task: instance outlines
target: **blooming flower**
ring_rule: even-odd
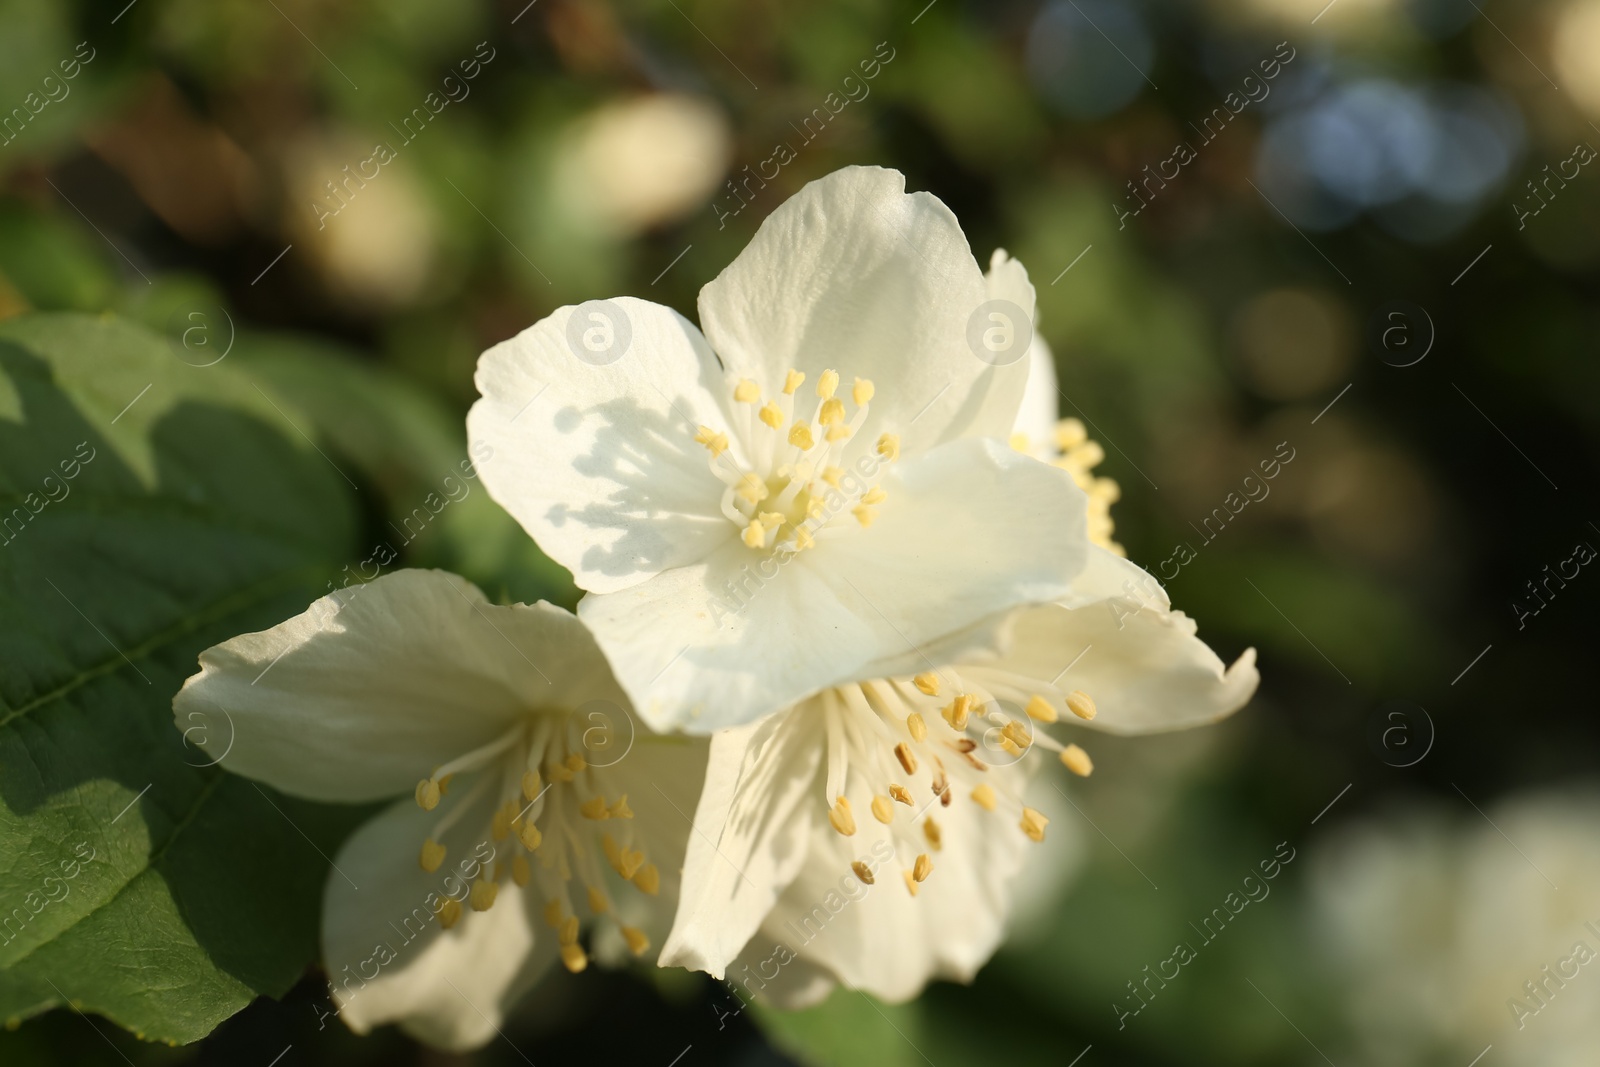
[[[1227,669],[1150,576],[1110,549],[1109,493],[1087,473],[1097,459],[1071,424],[1060,427],[1065,451],[1042,446],[1040,456],[1072,473],[1105,502],[1099,527],[1080,517],[1079,536],[1094,532],[1085,567],[1060,600],[1012,609],[980,626],[922,647],[914,664],[872,680],[834,686],[764,721],[716,734],[687,858],[679,910],[660,962],[709,971],[783,1004],[801,1005],[828,991],[835,979],[893,1001],[911,998],[934,976],[969,981],[1000,942],[1017,873],[1030,842],[1044,841],[1048,818],[1025,800],[1025,790],[1045,748],[1076,776],[1092,773],[1092,758],[1078,743],[1051,735],[1083,728],[1138,734],[1219,720],[1246,703],[1257,685],[1253,648]],[[1034,439],[1054,421],[1056,384],[1047,349],[1038,341],[1017,431]],[[997,253],[996,270],[1022,269]]]
[[[589,593],[578,608],[641,714],[653,725],[705,732],[757,719],[835,684],[892,674],[909,650],[971,627],[1017,603],[1059,599],[1084,561],[1084,497],[1065,476],[1005,448],[1028,373],[1027,360],[995,358],[969,339],[993,330],[1020,347],[1030,329],[1034,294],[1024,271],[1001,255],[987,277],[979,268],[951,211],[928,193],[906,194],[900,173],[850,167],[810,184],[772,213],[743,253],[699,294],[702,333],[671,309],[628,298],[564,308],[481,357],[468,436],[492,445],[497,459],[481,468],[485,487]]]
[[[399,571],[322,598],[303,613],[264,632],[242,635],[207,650],[173,704],[180,724],[207,723],[203,746],[215,750],[224,767],[300,797],[333,802],[363,802],[405,795],[357,831],[338,853],[324,895],[323,954],[340,1015],[357,1033],[393,1020],[421,1039],[445,1048],[466,1049],[491,1039],[507,1007],[557,959],[574,972],[589,963],[581,928],[597,925],[590,944],[601,953],[642,955],[662,932],[676,891],[691,805],[702,784],[706,745],[691,739],[631,734],[625,697],[581,622],[550,604],[493,606],[470,583],[442,571]]]

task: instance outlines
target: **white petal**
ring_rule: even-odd
[[[1028,840],[1017,824],[1019,816],[1003,805],[995,812],[985,811],[969,799],[970,782],[954,786],[960,795],[948,809],[935,804],[929,811],[942,828],[942,850],[928,850],[934,871],[912,898],[901,874],[916,858],[902,846],[897,856],[887,828],[867,815],[872,797],[862,788],[849,792],[859,828],[852,837],[843,837],[824,822],[812,830],[806,864],[779,900],[752,944],[781,941],[806,961],[827,969],[847,986],[895,1003],[915,997],[932,977],[969,981],[1000,945],[1010,907],[1013,883],[1030,849],[1045,847]],[[987,772],[993,780],[1005,775],[1014,794],[1022,792],[1027,770],[1020,764]],[[855,860],[873,867],[874,885],[864,886],[851,871]],[[913,796],[927,796],[926,791],[912,785]],[[896,806],[897,821],[911,815]]]
[[[1258,683],[1254,648],[1248,649],[1228,668],[1196,634],[1196,624],[1180,611],[1170,610],[1166,597],[1153,577],[1097,547],[1081,581],[1075,607],[1053,604],[1022,609],[1015,616],[1011,648],[994,666],[1048,686],[1052,680],[1062,693],[1081,689],[1096,702],[1097,716],[1081,725],[1123,735],[1193,727],[1220,720],[1247,704]]]
[[[987,398],[981,423],[990,436],[1008,437],[1013,432],[1026,432],[1031,442],[1050,441],[1057,416],[1056,376],[1049,346],[1037,329],[1036,293],[1025,268],[1002,249],[996,249],[991,256],[990,268],[985,277],[988,298],[1007,301],[1025,310],[1033,324],[1026,359],[1019,361],[1026,371],[1005,376]]]
[[[177,725],[234,772],[264,781],[288,793],[322,801],[368,801],[411,791],[433,768],[502,734],[518,716],[537,703],[576,708],[590,698],[627,704],[586,630],[571,614],[549,605],[492,606],[470,582],[439,570],[402,570],[319,599],[307,611],[266,631],[235,637],[200,654],[201,671],[189,679],[173,702]]]
[[[494,858],[497,847],[483,831],[493,804],[485,797],[479,818],[465,817],[445,837],[446,865],[431,875],[418,867],[418,849],[437,819],[408,800],[398,802],[359,829],[339,852],[324,895],[323,938],[324,956],[340,1018],[359,1034],[391,1021],[430,1045],[454,1051],[476,1048],[494,1038],[508,1008],[548,969],[556,954],[556,938],[540,925],[533,898],[505,882],[492,909],[479,913],[464,904],[461,918],[451,930],[442,930],[433,913],[437,902],[449,894],[461,901],[477,864]]]
[[[837,369],[846,384],[855,376],[873,380],[878,390],[862,437],[874,441],[880,429],[898,432],[909,453],[961,435],[1007,435],[1027,369],[1021,358],[1002,367],[978,358],[967,342],[969,321],[982,313],[990,294],[954,214],[929,192],[906,194],[901,173],[874,167],[848,167],[807,185],[767,217],[748,247],[699,294],[700,319],[708,339],[732,371],[755,378],[766,390],[776,389],[791,367],[808,374],[807,394],[823,368]],[[990,393],[1010,394],[1012,409],[997,414],[985,408]]]
[[[1030,453],[1041,459],[1052,458],[1060,452],[1055,445],[1055,426],[1059,420],[1060,398],[1053,356],[1050,347],[1043,337],[1036,334],[1029,355],[1030,370],[1014,429],[1027,438]]]
[[[612,301],[565,307],[481,356],[475,380],[482,397],[468,414],[468,435],[485,487],[554,560],[571,570],[579,587],[602,593],[625,588],[662,571],[697,560],[736,531],[719,510],[724,486],[708,469],[706,451],[692,440],[698,426],[726,427],[730,401],[721,367],[695,327],[671,309],[625,296]],[[612,363],[579,357],[585,330],[620,347],[624,332],[628,345]]]
[[[730,961],[739,954],[806,859],[806,844],[812,824],[820,819],[815,803],[823,788],[819,775],[826,740],[814,710],[805,704],[764,721],[713,735],[704,788],[689,841],[678,913],[659,962],[664,966],[681,966],[722,977]]]
[[[1067,595],[1086,555],[1085,498],[1066,473],[1023,456],[992,440],[957,441],[892,468],[881,484],[889,496],[871,528],[825,531],[817,546],[780,565],[734,541],[697,566],[681,568],[621,593],[587,597],[578,607],[640,713],[654,728],[709,732],[757,719],[831,685],[874,676],[873,664],[966,628],[1018,603],[1050,601]]]

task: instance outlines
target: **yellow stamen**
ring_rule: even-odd
[[[453,927],[460,919],[462,912],[461,904],[454,899],[446,897],[441,903],[436,912],[441,928],[447,930]]]
[[[992,786],[985,781],[973,789],[971,796],[974,802],[987,811],[996,811],[997,801],[996,794]]]
[[[563,963],[570,973],[579,973],[586,969],[588,962],[587,954],[580,944],[562,945],[559,952]]]
[[[508,804],[496,809],[491,821],[491,835],[494,840],[499,841],[503,840],[509,835],[511,821],[517,811],[514,805]]]
[[[916,712],[911,712],[908,716],[906,722],[908,730],[913,740],[920,743],[927,738],[927,728],[926,723],[922,715]]]
[[[535,770],[529,769],[522,774],[521,788],[524,799],[530,803],[537,799],[542,785],[539,773]]]
[[[798,423],[791,427],[787,438],[789,443],[803,451],[809,451],[815,444],[814,436],[809,425]]]
[[[729,445],[728,435],[713,430],[709,427],[701,426],[694,435],[694,440],[708,449],[714,457],[719,456],[728,449]]]
[[[856,831],[856,825],[848,798],[841,794],[829,812],[829,820],[834,829],[842,835],[851,837]]]
[[[942,850],[942,830],[930,815],[923,823],[924,834],[931,848],[936,851]]]
[[[922,672],[913,677],[913,682],[916,688],[925,695],[932,696],[937,696],[940,691],[940,681],[938,675],[933,672]]]
[[[848,426],[842,425],[834,425],[827,428],[824,435],[826,441],[830,443],[848,439],[851,435],[851,431]]]
[[[614,868],[619,867],[621,852],[615,840],[608,833],[602,835],[602,850],[608,861]]]
[[[876,450],[879,455],[890,461],[898,460],[900,453],[900,439],[896,434],[885,433],[880,436],[876,445]]]
[[[1083,422],[1076,418],[1067,418],[1059,421],[1056,425],[1054,432],[1057,447],[1063,452],[1068,452],[1082,443],[1087,439],[1087,431]]]
[[[760,520],[752,520],[742,533],[742,540],[749,547],[755,549],[763,548],[765,541],[766,531]]]
[[[434,840],[430,839],[424,841],[421,847],[419,857],[419,865],[424,872],[433,873],[439,869],[446,855],[446,847]]]
[[[610,813],[610,818],[623,819],[631,819],[635,816],[627,802],[627,794],[622,794],[615,803],[611,806]]]
[[[438,780],[439,789],[442,796],[448,795],[450,785],[455,775],[453,773],[444,776]]]
[[[566,768],[575,774],[579,773],[586,769],[588,765],[583,757],[577,753],[570,753],[563,762]]]
[[[795,529],[795,545],[797,550],[802,550],[810,548],[814,546],[815,542],[814,538],[805,527],[799,527]]]
[[[1043,842],[1045,834],[1045,829],[1049,821],[1042,813],[1032,808],[1024,807],[1022,813],[1020,827],[1029,838],[1036,842]]]
[[[909,747],[902,741],[895,746],[894,753],[907,774],[915,774],[917,769],[917,762]]]
[[[767,498],[769,490],[764,481],[757,475],[752,472],[746,472],[741,478],[736,491],[737,495],[749,503],[754,505]]]
[[[573,915],[565,918],[558,929],[558,943],[562,945],[572,945],[578,942],[580,931],[580,924],[577,916]]]
[[[891,783],[888,787],[890,796],[896,801],[908,806],[913,806],[913,800],[910,793],[905,787],[895,783]]]
[[[635,927],[624,925],[619,928],[631,952],[637,957],[642,956],[650,946],[650,940],[644,932]]]
[[[605,820],[608,816],[608,809],[603,796],[597,795],[579,805],[578,810],[583,817],[593,820]]]
[[[909,870],[902,870],[902,874],[906,887],[912,897],[917,896],[918,886],[913,876],[913,872]]]
[[[875,878],[870,868],[863,861],[852,861],[851,867],[856,876],[864,885],[873,885],[875,882]]]
[[[834,466],[828,466],[823,469],[820,475],[821,479],[829,486],[835,488],[839,488],[844,473],[842,469]]]
[[[810,497],[806,506],[806,514],[808,519],[821,519],[827,511],[827,505],[823,495],[819,495]]]
[[[893,804],[888,796],[876,795],[872,799],[871,808],[874,817],[884,824],[891,824],[893,817]]]
[[[1093,771],[1093,763],[1086,751],[1076,744],[1070,744],[1060,753],[1060,761],[1074,774],[1087,778]]]
[[[874,396],[875,392],[874,384],[868,379],[856,378],[853,385],[852,398],[855,404],[859,407],[866,406]]]
[[[1023,453],[1028,453],[1030,444],[1028,436],[1024,433],[1018,432],[1014,432],[1009,436],[1008,443],[1011,448],[1015,451]]]
[[[625,879],[631,881],[641,869],[645,858],[643,852],[638,850],[622,850],[617,867],[619,873]]]
[[[530,852],[536,851],[542,843],[542,833],[531,819],[524,818],[520,821],[517,831],[519,840],[525,849]]]
[[[760,391],[758,385],[750,379],[744,379],[739,382],[734,391],[734,398],[736,402],[755,404],[760,400]]]
[[[861,497],[862,504],[873,505],[881,504],[887,497],[886,492],[880,487],[874,487]]]
[[[589,886],[586,891],[588,906],[592,913],[598,916],[606,913],[609,906],[604,894],[595,887]]]
[[[547,925],[553,929],[560,928],[562,921],[562,911],[561,900],[552,898],[548,901],[544,909],[543,917]]]
[[[793,395],[801,384],[805,381],[806,374],[797,370],[792,369],[787,372],[783,388],[784,395]]]
[[[833,398],[839,383],[839,376],[836,370],[828,369],[823,371],[819,377],[816,387],[817,396],[825,400]]]
[[[1066,702],[1068,709],[1081,719],[1092,720],[1098,711],[1092,698],[1082,690],[1076,690],[1068,695]]]
[[[434,779],[428,778],[419,782],[416,788],[415,797],[417,803],[424,811],[432,811],[440,801],[441,791],[439,785]]]
[[[659,892],[660,876],[657,866],[653,864],[647,864],[638,870],[631,880],[635,886],[645,893],[654,896]]]
[[[933,867],[930,857],[926,853],[917,855],[914,865],[912,876],[916,882],[923,882],[931,875]]]
[[[481,878],[473,883],[469,896],[470,905],[473,910],[481,912],[488,911],[494,903],[498,892],[498,883]]]
[[[546,771],[547,775],[553,782],[562,783],[571,783],[575,777],[574,773],[561,763],[547,764]]]
[[[876,510],[865,505],[861,505],[852,509],[852,513],[862,527],[867,528],[871,526],[876,516]]]
[[[1008,739],[1020,749],[1026,749],[1032,742],[1032,738],[1020,720],[1010,720],[1002,727],[1001,734]]]
[[[957,695],[941,712],[951,726],[957,730],[964,730],[967,724],[971,708],[975,699],[969,694],[962,693]]]
[[[842,425],[845,420],[845,413],[842,401],[836,398],[824,400],[819,410],[818,421],[822,426],[833,426]]]
[[[768,401],[759,411],[759,418],[766,425],[775,430],[782,426],[784,419],[781,409],[772,401]]]
[[[519,854],[514,856],[511,865],[511,878],[518,887],[526,887],[531,879],[531,870],[526,858]]]
[[[775,512],[766,512],[757,514],[756,520],[760,522],[769,533],[775,531],[787,522],[787,518],[783,513]]]

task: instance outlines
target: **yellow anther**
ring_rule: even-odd
[[[632,880],[635,874],[638,873],[644,863],[645,857],[643,852],[639,850],[631,850],[623,849],[620,854],[617,869],[620,875],[627,880]]]
[[[852,509],[852,515],[855,517],[862,528],[869,528],[875,520],[877,513],[875,509],[865,505],[861,505]]]
[[[879,438],[876,445],[876,450],[880,456],[890,461],[898,460],[900,453],[900,439],[896,434],[884,433]]]
[[[714,457],[719,456],[728,449],[729,445],[728,435],[713,430],[709,427],[701,426],[694,436],[694,440],[708,449]]]
[[[659,891],[660,879],[659,870],[655,864],[646,864],[635,873],[631,880],[635,886],[648,895],[657,895]]]
[[[780,408],[772,401],[768,401],[759,411],[759,418],[766,425],[775,430],[781,427],[784,421],[784,417]]]
[[[442,929],[450,930],[459,920],[462,913],[462,908],[459,902],[452,898],[446,897],[435,912]]]
[[[997,800],[995,791],[989,783],[985,782],[975,787],[971,794],[972,800],[985,810],[991,812],[996,810]]]
[[[924,820],[923,826],[924,834],[931,848],[936,851],[942,850],[942,830],[931,816]]]
[[[832,443],[848,439],[851,435],[851,431],[849,427],[841,424],[829,426],[824,433],[824,437],[827,442]]]
[[[602,835],[601,843],[603,852],[609,862],[614,868],[620,865],[621,852],[615,840],[608,833]]]
[[[967,724],[971,708],[974,701],[971,695],[963,693],[956,695],[952,702],[942,709],[942,714],[950,725],[957,730],[964,730]]]
[[[1025,433],[1015,432],[1009,436],[1008,441],[1009,446],[1015,451],[1027,454],[1030,449],[1030,441],[1028,437]]]
[[[494,904],[498,891],[498,883],[481,878],[473,883],[469,896],[469,903],[473,910],[481,912],[488,911]]]
[[[845,414],[843,402],[835,397],[824,401],[819,409],[818,422],[824,426],[833,426],[842,425],[845,420]]]
[[[891,824],[893,817],[893,804],[889,796],[875,795],[872,800],[871,809],[875,818],[883,824]]]
[[[577,753],[571,753],[563,760],[565,767],[575,775],[587,769],[587,763],[583,756]]]
[[[869,866],[863,862],[858,860],[852,862],[851,869],[862,883],[866,885],[873,885],[875,882],[875,878]]]
[[[588,886],[586,890],[587,901],[590,911],[597,916],[606,913],[609,907],[608,901],[602,892],[593,886]]]
[[[415,797],[417,804],[425,811],[432,811],[439,802],[441,795],[441,790],[438,783],[432,777],[419,782],[416,788]]]
[[[576,944],[579,938],[580,930],[580,923],[576,915],[564,917],[558,929],[558,943],[564,946]]]
[[[624,925],[620,929],[623,937],[633,955],[639,958],[650,948],[650,939],[644,932],[635,927]]]
[[[815,539],[805,527],[798,527],[795,529],[794,542],[796,551],[804,550],[815,546]]]
[[[507,804],[499,808],[495,811],[491,821],[491,835],[494,840],[499,841],[504,840],[510,833],[511,822],[516,813],[515,805]]]
[[[852,836],[856,831],[856,825],[848,798],[841,794],[836,800],[829,812],[829,822],[837,832],[845,836]]]
[[[914,676],[913,683],[919,691],[928,696],[937,696],[940,691],[940,679],[936,672],[923,672]]]
[[[918,890],[918,885],[913,876],[913,871],[903,869],[901,873],[905,884],[908,891],[912,897],[916,897]]]
[[[1068,707],[1077,717],[1086,720],[1094,719],[1097,711],[1095,703],[1089,695],[1079,689],[1068,695],[1066,702]]]
[[[998,743],[1002,750],[1014,757],[1020,757],[1023,753],[1023,747],[1021,746],[1010,737],[1002,733]]]
[[[530,803],[538,798],[542,786],[541,777],[536,770],[529,769],[524,772],[521,781],[521,789],[524,799]]]
[[[1097,441],[1087,440],[1070,451],[1062,458],[1070,465],[1081,471],[1086,471],[1104,461],[1105,455],[1103,447]]]
[[[1032,738],[1020,720],[1010,720],[1001,729],[1002,736],[1009,740],[1020,749],[1026,749],[1032,742]]]
[[[873,505],[881,504],[887,497],[887,493],[880,487],[874,487],[864,494],[861,499],[862,504]]]
[[[1084,777],[1089,776],[1093,770],[1093,763],[1086,751],[1076,744],[1070,744],[1060,753],[1060,760],[1073,774]]]
[[[516,886],[523,887],[528,885],[531,879],[531,869],[525,857],[519,854],[513,857],[511,865],[511,877]]]
[[[840,380],[837,371],[830,369],[826,369],[820,374],[816,388],[817,396],[825,400],[833,398]]]
[[[572,944],[560,946],[560,954],[563,965],[573,974],[579,973],[586,969],[588,962],[587,954],[581,945]]]
[[[766,531],[762,524],[759,520],[752,520],[742,533],[742,540],[749,547],[755,549],[762,548],[765,543]]]
[[[737,402],[755,404],[760,400],[760,391],[758,385],[750,379],[744,379],[739,382],[734,391],[734,398]]]
[[[916,712],[911,712],[907,717],[906,724],[909,732],[914,741],[921,742],[927,738],[927,728],[926,723],[922,715]]]
[[[561,763],[553,763],[546,766],[546,773],[553,782],[560,783],[571,783],[575,777],[574,773]]]
[[[438,781],[441,796],[448,795],[450,785],[455,775],[452,773],[441,777]]]
[[[1034,694],[1030,698],[1025,707],[1026,714],[1034,720],[1045,723],[1052,723],[1057,721],[1058,713],[1054,705],[1041,694]]]
[[[930,857],[926,853],[917,855],[914,865],[912,876],[916,882],[923,882],[931,875],[933,867]]]
[[[855,378],[852,390],[852,399],[858,407],[866,406],[871,400],[875,393],[874,383],[869,380],[860,378]]]
[[[809,451],[815,444],[814,436],[808,424],[798,423],[790,428],[788,435],[788,442],[802,451]]]
[[[543,913],[543,917],[547,925],[553,929],[559,928],[562,921],[562,905],[560,899],[552,898],[546,903]]]
[[[423,841],[419,855],[419,865],[424,872],[433,873],[439,869],[446,855],[446,847],[431,839]]]
[[[783,387],[784,394],[789,395],[793,395],[801,384],[805,381],[806,374],[797,370],[792,369],[787,372]]]
[[[524,848],[530,852],[537,850],[542,843],[542,833],[531,819],[525,818],[519,821],[517,829],[518,838]]]
[[[909,746],[902,741],[895,746],[894,752],[899,762],[907,774],[915,774],[917,769],[917,762]]]
[[[776,531],[787,522],[787,516],[779,512],[764,512],[757,515],[756,520],[762,523],[763,527],[769,532]]]
[[[579,805],[578,810],[583,817],[593,820],[603,820],[607,818],[609,813],[604,797],[598,794]]]
[[[631,819],[635,816],[628,803],[626,794],[622,794],[614,804],[610,807],[610,817],[618,819]]]
[[[1057,447],[1063,452],[1069,451],[1085,441],[1087,437],[1087,431],[1083,422],[1076,418],[1065,418],[1058,422],[1054,430],[1054,434]]]
[[[1019,826],[1032,841],[1043,842],[1045,834],[1045,829],[1049,821],[1047,817],[1035,809],[1024,807],[1022,811],[1022,816]]]
[[[806,514],[808,519],[820,519],[827,513],[827,505],[823,495],[809,497],[806,507]]]
[[[828,466],[823,468],[820,476],[823,482],[834,488],[839,488],[844,472],[842,469],[835,466]]]
[[[747,472],[741,477],[735,493],[752,505],[757,504],[769,496],[769,490],[765,482],[757,475],[752,472]]]

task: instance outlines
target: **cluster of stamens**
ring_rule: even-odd
[[[591,766],[569,741],[563,715],[534,716],[493,741],[441,766],[416,786],[415,799],[423,810],[433,812],[448,794],[456,774],[471,774],[474,780],[461,797],[452,801],[420,848],[418,863],[425,872],[436,873],[448,858],[443,836],[493,791],[498,800],[483,835],[495,843],[496,859],[481,866],[465,897],[468,907],[484,913],[494,907],[502,884],[508,880],[521,890],[530,887],[547,901],[542,916],[557,935],[561,959],[570,972],[585,969],[589,958],[581,942],[574,882],[581,884],[584,904],[592,917],[612,916],[633,954],[642,955],[651,944],[646,933],[615,918],[616,912],[601,860],[624,882],[649,897],[659,893],[660,873],[636,841],[632,825],[634,815],[625,793],[609,794],[604,790],[604,769]],[[462,901],[448,895],[441,898],[435,913],[443,929],[450,929],[463,917]],[[508,846],[512,854],[507,860],[500,851]]]
[[[1093,474],[1093,468],[1104,460],[1105,452],[1099,443],[1089,438],[1081,419],[1066,418],[1058,421],[1053,431],[1052,447],[1045,447],[1046,443],[1031,440],[1025,433],[1012,434],[1011,444],[1016,450],[1032,454],[1046,453],[1041,458],[1070,473],[1076,483],[1088,496],[1088,534],[1090,541],[1120,556],[1126,556],[1125,548],[1113,539],[1114,525],[1110,512],[1111,506],[1120,499],[1120,487],[1114,479]]]
[[[887,495],[874,478],[864,478],[844,465],[845,450],[865,424],[875,389],[871,381],[855,378],[848,397],[855,410],[848,415],[837,371],[824,369],[815,386],[816,406],[809,418],[796,415],[796,395],[807,376],[798,370],[788,371],[779,396],[764,399],[759,385],[751,379],[740,380],[733,390],[741,449],[734,449],[728,433],[700,425],[693,439],[708,450],[710,470],[726,485],[721,500],[722,513],[741,530],[742,541],[753,549],[778,549],[793,553],[815,546],[816,540],[837,516],[848,512],[861,527],[870,527]],[[894,433],[882,433],[873,446],[872,471],[900,456],[900,440]]]
[[[835,688],[821,695],[830,740],[826,795],[833,799],[827,815],[835,832],[853,838],[859,829],[847,792],[853,783],[865,784],[871,795],[871,816],[888,828],[897,854],[914,855],[914,861],[900,873],[912,897],[934,869],[932,855],[943,847],[943,830],[928,810],[936,803],[947,809],[963,794],[986,812],[1007,811],[1027,838],[1043,842],[1048,818],[1010,790],[1005,776],[990,775],[991,764],[978,756],[980,739],[993,763],[1018,761],[1036,744],[1054,752],[1071,773],[1086,777],[1094,770],[1089,756],[1078,744],[1063,744],[1036,726],[1058,722],[1063,711],[1085,721],[1097,714],[1093,700],[1083,691],[1062,692],[993,667],[968,667],[959,673],[953,668]],[[850,867],[865,885],[876,881],[871,865],[858,859]],[[899,807],[912,808],[912,815],[900,818]],[[926,799],[919,801],[915,791],[925,791]]]

